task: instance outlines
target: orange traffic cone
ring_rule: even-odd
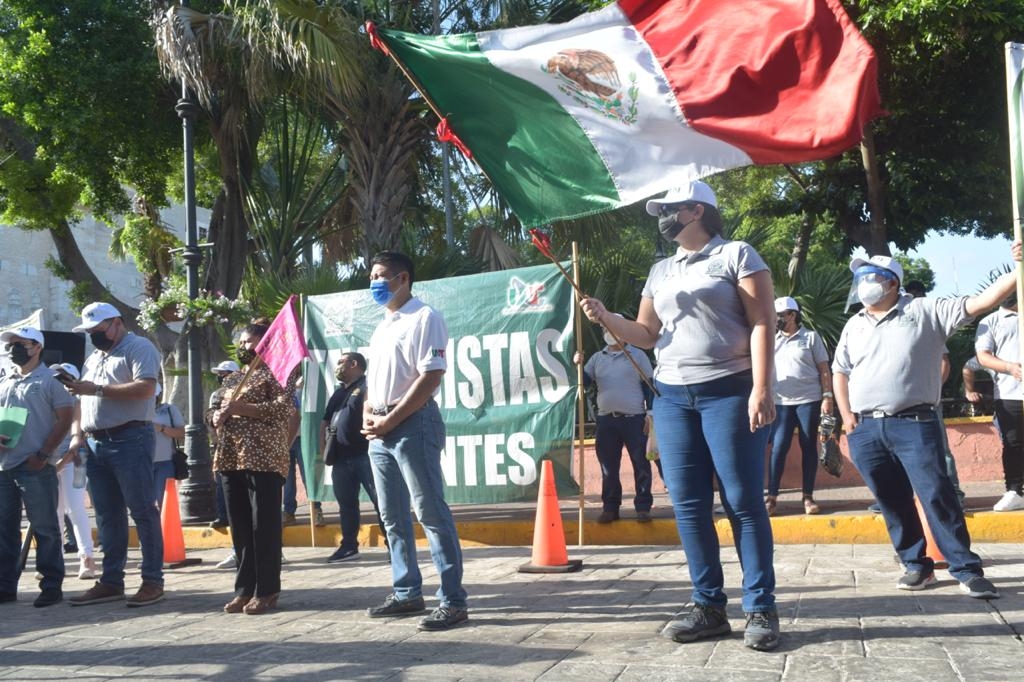
[[[925,513],[919,500],[915,495],[915,503],[923,530],[926,543],[925,553],[934,561],[935,568],[940,569],[945,569],[949,567],[948,562],[938,547],[926,518]]]
[[[202,563],[202,558],[186,559],[183,534],[180,518],[180,513],[176,488],[176,482],[172,477],[166,480],[165,493],[161,513],[161,522],[164,550],[164,568],[179,568]]]
[[[520,566],[518,571],[524,573],[563,573],[579,571],[582,567],[582,560],[568,560],[563,527],[554,478],[551,460],[544,460],[542,464],[531,563]]]

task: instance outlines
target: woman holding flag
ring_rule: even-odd
[[[294,386],[282,386],[255,351],[268,330],[265,320],[255,320],[242,331],[237,344],[238,361],[246,370],[228,375],[222,386],[225,398],[211,418],[219,438],[213,469],[221,474],[237,565],[234,598],[224,606],[224,612],[260,615],[276,606],[280,589],[281,557],[281,516],[282,488],[289,464],[289,446],[293,433],[289,425],[296,410],[293,404]]]
[[[624,342],[656,351],[654,422],[664,474],[693,585],[693,603],[670,622],[661,634],[680,643],[729,634],[720,550],[713,519],[713,478],[719,476],[722,502],[728,513],[743,571],[743,609],[746,615],[745,645],[756,650],[772,650],[779,644],[779,622],[774,598],[773,535],[763,500],[764,458],[770,425],[776,416],[771,388],[774,327],[773,287],[767,265],[749,244],[724,239],[715,194],[704,182],[695,181],[646,204],[648,214],[658,217],[660,234],[679,246],[675,254],[653,265],[643,292],[636,322],[612,315],[598,299],[586,298],[580,303],[585,314]]]

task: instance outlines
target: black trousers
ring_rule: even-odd
[[[994,412],[998,421],[1000,434],[1002,442],[1002,461],[1004,472],[1006,490],[1022,493],[1024,485],[1024,437],[1022,437],[1022,428],[1024,428],[1024,401],[1018,400],[996,400]]]
[[[222,484],[227,504],[227,510],[234,548],[238,563],[235,585],[235,595],[265,597],[273,595],[280,591],[282,536],[281,512],[283,477],[273,472],[241,470],[222,472]]]

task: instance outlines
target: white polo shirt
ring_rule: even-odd
[[[801,326],[790,336],[778,330],[775,339],[775,378],[774,391],[776,404],[787,405],[796,405],[820,401],[822,397],[821,379],[818,364],[828,361],[828,354],[820,337],[816,333]]]
[[[977,330],[975,347],[976,351],[988,351],[1000,359],[1012,363],[1020,362],[1018,334],[1017,313],[1011,310],[1000,308],[987,316],[980,321]],[[1005,400],[1024,400],[1024,391],[1021,384],[1010,374],[995,371],[994,375],[994,398]]]
[[[397,404],[410,389],[417,378],[428,371],[440,370],[445,371],[447,367],[445,352],[449,337],[445,320],[441,314],[414,296],[395,312],[387,311],[371,336],[368,353],[367,384],[367,400],[372,407],[380,408]]]

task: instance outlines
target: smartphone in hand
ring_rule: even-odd
[[[66,385],[76,381],[75,377],[74,377],[68,372],[62,368],[58,368],[53,370],[53,376],[60,382]]]

